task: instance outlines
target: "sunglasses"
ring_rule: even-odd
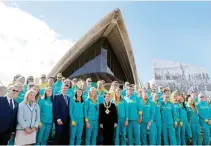
[[[11,91],[16,92],[18,93],[19,91],[14,89]]]
[[[34,85],[29,85],[29,87],[34,87]]]
[[[45,79],[47,77],[42,77],[40,78]]]
[[[56,77],[59,78],[63,78],[61,77]]]
[[[202,98],[204,98],[204,96],[199,97]]]

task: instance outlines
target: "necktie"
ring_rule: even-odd
[[[68,106],[68,100],[66,95],[64,95],[65,101]]]
[[[10,99],[10,107],[13,111],[13,106],[12,99]]]

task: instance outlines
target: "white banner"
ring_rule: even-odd
[[[154,84],[160,86],[169,87],[173,90],[177,90],[181,92],[186,92],[188,93],[193,90],[198,93],[201,92],[205,93],[211,91],[211,81],[207,71],[204,67],[193,65],[184,64],[179,62],[175,62],[163,60],[154,60],[153,63],[153,76]]]

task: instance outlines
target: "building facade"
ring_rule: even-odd
[[[109,83],[115,80],[121,83],[128,81],[131,83],[136,84],[138,83],[137,73],[133,53],[126,28],[123,19],[122,15],[119,9],[112,12],[106,16],[97,24],[84,36],[65,54],[47,76],[56,76],[57,73],[62,73],[64,77],[85,79],[91,77],[94,82],[101,79],[108,83]]]

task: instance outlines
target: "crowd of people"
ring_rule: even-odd
[[[167,88],[151,86],[147,83],[146,87],[141,88],[137,85],[132,85],[126,81],[122,90],[120,87],[118,81],[112,81],[110,89],[106,90],[105,86],[105,81],[101,80],[97,81],[96,88],[92,83],[92,78],[87,78],[79,87],[77,78],[71,79],[65,79],[60,72],[56,77],[50,77],[46,80],[46,75],[41,75],[40,80],[40,84],[35,84],[33,76],[29,76],[25,81],[25,77],[18,75],[15,76],[13,82],[8,85],[7,92],[5,96],[0,97],[0,145],[47,145],[51,138],[54,145],[81,145],[79,144],[92,145],[100,144],[107,145],[162,145],[184,145],[188,143],[195,145],[210,145],[211,117],[211,107],[203,94],[196,95],[193,90],[190,95],[186,95],[177,91],[171,91]]]

